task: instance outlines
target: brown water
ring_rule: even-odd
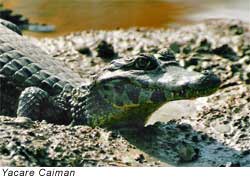
[[[94,29],[105,29],[126,28],[135,26],[152,27],[164,27],[170,24],[178,24],[200,19],[214,17],[223,17],[238,18],[247,20],[250,19],[250,0],[167,0],[0,0],[7,7],[15,10],[15,12],[23,14],[33,22],[46,23],[55,25],[57,29],[56,32],[48,34],[34,34],[38,36],[51,36],[60,35],[75,31]]]
[[[4,3],[6,7],[14,9],[17,12],[21,13],[27,17],[29,17],[32,22],[47,23],[56,25],[57,29],[57,33],[51,33],[51,35],[58,35],[76,31],[92,29],[103,29],[126,28],[135,26],[160,27],[164,26],[169,23],[180,22],[182,21],[184,16],[188,9],[188,6],[182,4],[159,1],[142,1],[144,0],[127,1],[115,0],[117,1],[99,0],[9,0]]]

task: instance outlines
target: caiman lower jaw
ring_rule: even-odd
[[[171,100],[191,100],[195,99],[199,97],[205,97],[210,95],[214,93],[218,90],[219,86],[215,85],[215,86],[208,89],[201,87],[203,88],[196,89],[184,88],[178,91],[174,91],[172,92],[172,96]]]
[[[136,108],[140,106],[140,104],[125,104],[121,106],[114,104],[112,104],[113,107],[117,109],[124,110],[128,110],[132,108]]]

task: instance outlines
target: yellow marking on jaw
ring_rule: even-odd
[[[124,104],[123,106],[119,106],[115,104],[112,104],[113,107],[121,110],[127,110],[131,108],[139,107],[141,105],[139,104]]]

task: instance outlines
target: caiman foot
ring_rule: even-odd
[[[69,111],[69,106],[66,105],[63,99],[55,97],[51,97],[47,92],[37,87],[29,87],[22,91],[22,92],[19,98],[19,101],[17,111],[17,116],[23,117],[27,117],[33,120],[37,120],[40,121],[45,120],[50,123],[63,124],[69,124],[72,119],[71,114],[67,111]]]
[[[43,108],[48,102],[48,97],[49,97],[47,92],[37,87],[28,87],[22,92],[19,98],[19,100],[17,112],[17,116],[27,117],[32,119],[33,120],[41,120],[41,119],[43,115]]]

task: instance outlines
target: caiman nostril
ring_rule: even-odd
[[[214,74],[212,71],[208,70],[204,70],[203,72],[202,70],[202,74],[207,75]]]

